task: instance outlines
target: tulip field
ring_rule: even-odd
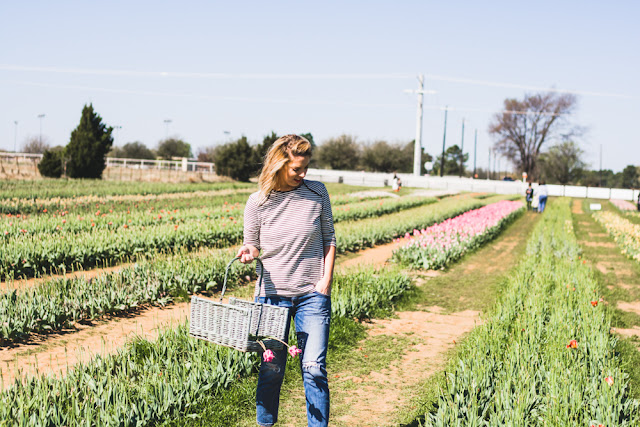
[[[214,297],[222,287],[225,267],[242,241],[244,204],[256,185],[235,183],[185,184],[44,181],[31,183],[10,182],[0,185],[0,332],[0,349],[46,341],[49,335],[71,331],[79,322],[110,321],[121,316],[136,316],[139,310],[185,303],[194,294]],[[611,333],[611,317],[590,267],[584,264],[575,234],[569,199],[552,199],[527,239],[526,256],[513,265],[495,303],[451,358],[433,405],[421,418],[420,425],[443,426],[528,425],[640,426],[640,404],[628,396],[628,376],[615,351],[616,339]],[[202,414],[244,380],[255,376],[259,357],[188,337],[188,323],[164,327],[156,339],[135,338],[117,350],[74,365],[63,375],[40,374],[0,383],[0,426],[82,426],[209,425]],[[332,290],[332,323],[329,352],[352,350],[366,320],[392,316],[405,297],[416,292],[416,275],[427,270],[444,270],[457,263],[465,263],[467,255],[491,243],[527,213],[521,196],[478,194],[426,197],[405,189],[399,194],[377,192],[361,196],[362,187],[329,184],[339,255],[344,256],[384,244],[395,245],[388,265],[337,269]],[[594,213],[593,218],[607,230],[624,254],[640,262],[640,227],[619,210]],[[255,266],[233,263],[229,274],[230,292],[248,295],[255,279]],[[87,276],[68,273],[109,266],[119,267]]]
[[[475,329],[465,345],[454,371],[446,373],[446,389],[442,392],[437,411],[428,417],[430,425],[440,426],[463,425],[601,425],[605,426],[636,425],[640,422],[639,402],[628,398],[626,392],[627,377],[614,350],[616,340],[610,333],[610,314],[602,302],[592,272],[580,259],[580,249],[575,239],[568,200],[552,203],[531,237],[525,257],[512,275],[501,299],[493,312],[488,315],[485,324]]]
[[[593,215],[597,222],[601,224],[613,238],[619,246],[624,254],[637,261],[640,262],[640,225],[636,224],[621,216],[611,212],[595,212]]]

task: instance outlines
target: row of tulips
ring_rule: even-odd
[[[400,198],[388,198],[364,201],[342,205],[333,206],[333,218],[335,223],[346,221],[355,221],[367,218],[370,218],[397,212],[404,210],[431,204],[437,202],[436,198],[423,197],[417,196],[413,197],[409,196]]]
[[[631,426],[640,424],[639,403],[627,396],[627,377],[615,352],[616,338],[610,334],[610,314],[599,295],[598,285],[591,270],[583,264],[573,228],[569,201],[561,199],[552,204],[536,226],[528,244],[526,254],[507,280],[500,300],[495,308],[471,334],[446,373],[446,385],[433,412],[426,415],[427,425],[437,426],[532,425],[576,426]]]
[[[636,210],[636,206],[632,203],[626,200],[616,199],[611,199],[610,202],[621,211],[631,211]]]
[[[33,238],[13,239],[0,247],[0,277],[16,278],[21,277],[33,277],[39,275],[114,264],[120,262],[134,260],[143,255],[148,255],[158,252],[173,252],[179,250],[192,250],[203,247],[223,248],[240,243],[243,233],[241,221],[228,219],[202,218],[179,224],[165,223],[149,226],[130,226],[126,224],[116,229],[93,230],[72,234],[49,235],[40,239]]]
[[[76,322],[95,319],[107,314],[117,314],[150,305],[164,305],[174,300],[196,293],[208,294],[219,290],[222,286],[226,264],[235,254],[227,249],[198,254],[181,254],[161,260],[147,261],[113,272],[91,278],[84,277],[53,279],[33,287],[0,294],[0,345],[6,345],[26,338],[33,333],[55,332],[70,327]],[[255,269],[234,262],[229,274],[230,284],[255,275]]]
[[[597,222],[602,225],[616,242],[621,249],[622,253],[640,263],[640,225],[633,223],[627,219],[620,216],[614,213],[605,211],[594,212],[593,216]]]
[[[235,202],[245,200],[254,189],[241,187],[239,188],[230,188],[216,189],[209,191],[198,191],[178,193],[138,195],[104,196],[82,196],[74,198],[56,198],[31,201],[30,208],[21,210],[15,209],[8,210],[3,214],[7,217],[30,218],[40,215],[45,216],[64,215],[85,215],[92,214],[97,210],[115,212],[132,212],[137,210],[187,208],[207,205],[218,200],[223,200]]]
[[[44,180],[46,181],[13,181],[0,184],[0,214],[37,214],[45,211],[69,211],[73,213],[86,213],[97,208],[127,210],[138,204],[157,204],[170,202],[174,204],[181,200],[236,193],[248,194],[258,189],[254,183],[223,182],[219,183],[176,184],[156,183],[126,183],[107,181],[86,182],[81,180],[72,182],[66,181]],[[339,184],[327,184],[334,205],[353,203],[365,200],[382,198],[381,194],[352,196],[347,193],[363,190],[361,187]]]
[[[28,230],[21,228],[19,237],[0,236],[0,240],[5,239],[0,250],[0,277],[31,277],[57,272],[90,268],[103,265],[110,265],[161,251],[191,250],[202,247],[221,248],[241,243],[243,235],[242,219],[244,206],[236,204],[231,206],[227,205],[211,212],[228,216],[217,217],[199,209],[189,211],[194,217],[187,221],[176,220],[178,213],[171,212],[155,216],[151,225],[141,225],[128,221],[119,226],[112,224],[74,233],[43,234],[31,236]],[[346,221],[335,225],[338,237],[338,249],[343,252],[355,250],[388,241],[417,227],[423,227],[481,205],[466,198],[443,200],[443,206],[430,205],[407,209],[380,217],[357,221]],[[378,216],[380,205],[367,206],[371,216]],[[394,209],[411,206],[398,202]],[[357,206],[371,202],[360,202],[351,206]]]
[[[5,198],[13,198],[22,199],[67,197],[71,198],[88,195],[100,196],[160,194],[173,193],[181,193],[187,191],[208,191],[213,189],[236,188],[249,184],[235,182],[195,183],[139,182],[129,182],[85,179],[53,180],[46,180],[5,181],[0,189],[0,197]]]
[[[255,184],[230,182],[181,184],[104,181],[75,180],[71,181],[61,180],[44,180],[40,181],[11,181],[3,182],[0,186],[0,213],[27,214],[42,212],[44,209],[53,210],[57,209],[66,210],[76,207],[90,206],[97,203],[102,204],[114,203],[118,204],[157,199],[179,199],[193,194],[229,191],[247,190],[255,188]]]
[[[494,196],[481,201],[465,196],[441,200],[435,204],[410,209],[378,218],[372,218],[351,222],[336,224],[337,248],[339,253],[358,250],[389,242],[414,230],[428,227],[434,224],[456,216],[473,209],[508,198],[508,196]]]
[[[473,250],[496,237],[504,228],[508,224],[524,212],[523,202],[503,200],[443,221],[421,230],[415,229],[412,235],[408,233],[400,241],[404,240],[403,245],[393,253],[393,259],[412,268],[435,269],[441,268],[460,258],[466,253]]]
[[[209,396],[223,393],[226,386],[255,369],[258,358],[253,354],[241,353],[188,337],[188,327],[183,325],[177,328],[164,330],[156,341],[137,339],[114,355],[97,358],[90,363],[78,365],[63,378],[39,377],[15,383],[0,395],[0,418],[2,425],[37,426],[72,426],[88,425],[111,426],[145,426],[168,420],[199,417],[198,404]],[[361,317],[378,309],[388,309],[397,297],[411,286],[409,279],[393,271],[382,272],[365,271],[354,274],[336,275],[332,299],[334,320],[342,316],[348,318]]]
[[[146,227],[168,222],[175,224],[201,219],[222,219],[242,215],[245,203],[248,195],[243,194],[228,196],[212,196],[207,201],[196,200],[201,203],[164,205],[156,206],[144,204],[138,204],[126,210],[119,210],[108,207],[98,206],[93,208],[91,212],[80,214],[74,214],[68,210],[48,212],[39,215],[9,214],[0,217],[0,232],[5,244],[9,243],[13,239],[49,238],[51,234],[62,234],[69,235],[106,229],[113,230],[124,226],[133,227]]]
[[[223,218],[228,217],[232,220],[241,216],[249,193],[240,189],[234,194],[212,192],[205,195],[197,194],[190,198],[182,198],[179,203],[160,203],[168,200],[155,200],[137,201],[133,206],[127,205],[124,209],[120,206],[99,204],[93,205],[90,212],[79,213],[67,210],[57,210],[51,211],[45,208],[39,215],[7,214],[0,216],[0,238],[4,238],[4,244],[8,244],[11,239],[40,238],[39,234],[77,233],[105,229],[113,230],[126,225],[130,227],[145,227],[164,222],[177,224],[196,219]],[[362,201],[358,200],[346,205],[339,205],[333,208],[334,222],[339,222],[374,217],[437,202],[436,198],[410,197],[388,198],[381,200]],[[173,195],[185,195],[185,193],[174,193]]]

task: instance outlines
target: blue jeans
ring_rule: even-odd
[[[541,214],[544,211],[547,199],[547,196],[540,196],[539,199],[539,205],[538,210]]]
[[[255,301],[290,308],[289,316],[293,318],[299,347],[303,351],[300,355],[300,360],[307,407],[308,426],[319,427],[328,425],[329,413],[329,392],[326,365],[326,357],[328,342],[331,313],[331,297],[316,292],[297,297],[258,297]],[[286,348],[274,352],[275,358],[270,362],[261,361],[256,394],[257,423],[262,426],[272,426],[277,422],[280,390],[283,381],[288,353]]]

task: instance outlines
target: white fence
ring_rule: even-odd
[[[107,167],[117,167],[137,169],[155,169],[176,170],[180,170],[184,172],[195,172],[214,173],[214,163],[190,161],[186,158],[182,158],[181,160],[149,160],[139,159],[117,158],[111,158],[107,157]]]
[[[0,159],[10,161],[12,160],[25,161],[29,160],[38,162],[43,156],[43,154],[22,153],[6,152],[0,152]]]
[[[106,167],[120,167],[136,169],[153,169],[180,170],[184,172],[195,172],[214,173],[214,163],[193,161],[186,158],[181,158],[181,160],[152,160],[124,158],[115,158],[107,157]],[[29,160],[38,162],[43,156],[42,154],[0,152],[0,159],[7,161],[15,160],[20,161],[24,161]]]
[[[487,180],[454,177],[424,176],[417,177],[411,174],[398,174],[402,181],[403,186],[433,189],[452,190],[476,192],[488,192],[500,194],[524,194],[528,184],[518,181],[511,182],[507,181]],[[376,187],[390,186],[394,174],[390,173],[358,172],[349,171],[309,169],[307,175],[308,179],[317,180],[325,182],[341,182],[346,184]],[[637,201],[640,190],[576,186],[554,185],[547,185],[549,195],[582,198],[609,199],[617,199]],[[533,189],[537,188],[539,184],[532,184]]]

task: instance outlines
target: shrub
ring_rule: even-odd
[[[38,164],[38,169],[40,173],[43,177],[58,178],[62,177],[63,167],[63,156],[64,150],[60,147],[56,147],[56,148],[44,150],[43,157]]]

